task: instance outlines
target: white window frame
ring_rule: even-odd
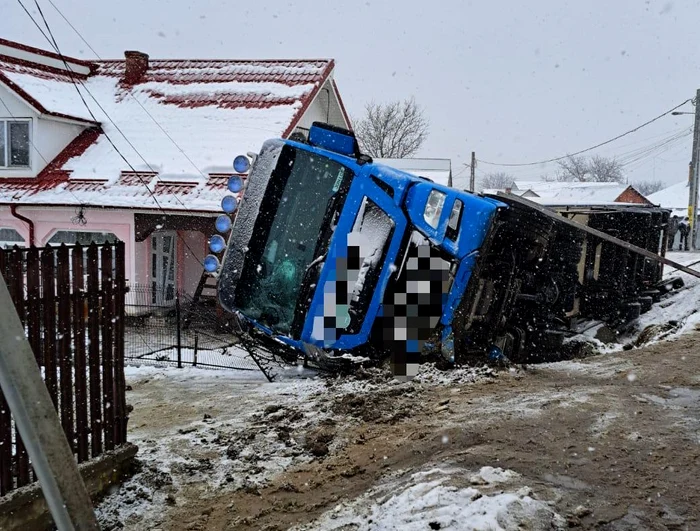
[[[61,243],[50,243],[50,240],[56,236],[59,233],[65,232],[70,233],[85,233],[96,234],[111,235],[115,237],[117,241],[122,241],[115,233],[110,230],[79,229],[65,228],[59,228],[52,231],[50,235],[46,240],[46,244],[56,247],[61,245]],[[66,243],[65,245],[69,247],[77,245]],[[86,247],[91,244],[83,244],[82,243],[83,247]]]
[[[32,164],[32,149],[33,143],[32,118],[0,118],[0,127],[2,127],[4,135],[4,141],[0,147],[3,151],[4,155],[4,165],[0,165],[0,169],[4,169],[9,170],[31,168]],[[10,151],[9,124],[12,123],[28,123],[28,136],[29,138],[28,155],[29,160],[27,165],[17,166],[10,165]]]
[[[22,241],[7,240],[3,240],[0,236],[0,249],[11,249],[16,245],[21,248],[26,248],[27,244],[26,238],[14,227],[4,226],[0,225],[0,230],[12,230],[16,232],[18,236],[22,238]]]

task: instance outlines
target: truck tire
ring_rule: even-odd
[[[624,306],[624,311],[622,315],[624,316],[623,322],[629,322],[638,318],[641,314],[641,304],[638,302],[632,302],[634,303],[629,303]]]
[[[640,302],[641,308],[641,313],[643,314],[648,312],[652,308],[654,300],[651,296],[643,296],[638,299],[639,304]]]

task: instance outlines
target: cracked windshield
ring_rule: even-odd
[[[170,531],[676,530],[700,530],[700,79],[695,41],[700,41],[700,3],[694,0],[468,1],[369,0],[364,2],[173,0],[0,0],[0,529],[12,531],[63,529]]]

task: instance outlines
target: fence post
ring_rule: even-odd
[[[182,368],[182,357],[181,347],[182,349],[181,340],[181,314],[180,299],[179,294],[176,294],[176,329],[177,351],[177,367]]]
[[[197,365],[198,343],[198,332],[199,331],[195,330],[194,335],[194,345],[193,362],[193,366],[196,367]]]

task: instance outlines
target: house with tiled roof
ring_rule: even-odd
[[[614,182],[580,182],[558,181],[551,182],[539,181],[523,181],[515,180],[509,192],[548,206],[575,205],[607,205],[614,203],[637,204],[651,207],[652,203],[631,185]],[[485,190],[484,193],[493,193],[499,190]]]
[[[202,274],[201,264],[230,175],[235,174],[231,163],[236,155],[257,151],[266,138],[303,136],[314,120],[348,128],[350,123],[334,80],[334,60],[249,60],[151,59],[144,53],[127,51],[123,60],[86,61],[0,39],[0,245],[37,245],[124,240],[130,284],[154,287],[168,301],[177,289],[192,294]]]

